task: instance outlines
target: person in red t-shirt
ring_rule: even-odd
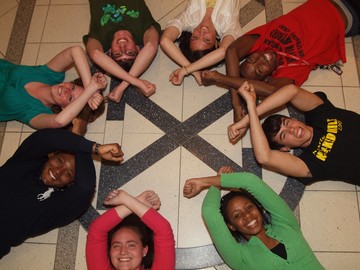
[[[236,91],[246,79],[254,86],[258,96],[265,97],[271,94],[283,86],[290,84],[301,85],[307,80],[309,73],[320,65],[331,65],[339,61],[346,62],[344,36],[355,35],[359,33],[359,3],[348,3],[352,0],[310,0],[288,13],[250,31],[236,40],[227,50],[226,57],[226,76],[215,71],[204,71],[201,78],[205,84],[221,84],[230,88],[232,103],[234,110],[234,122],[239,121],[245,114],[243,106],[240,101],[240,97]]]

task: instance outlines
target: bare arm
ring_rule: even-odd
[[[153,60],[156,54],[158,49],[159,39],[159,35],[154,26],[151,26],[144,34],[143,40],[144,46],[140,51],[135,60],[129,72],[130,75],[137,78],[149,67]],[[117,87],[119,91],[124,91],[128,87],[130,83],[128,81],[124,81]],[[147,96],[149,96],[153,93],[143,93]]]
[[[131,84],[135,85],[138,83],[138,79],[132,76],[128,73],[112,59],[104,53],[103,48],[99,41],[93,38],[89,38],[86,48],[87,52],[92,60],[103,69],[110,74],[114,75],[115,76],[120,79],[124,80]]]
[[[97,73],[92,77],[90,82],[85,88],[84,92],[72,102],[67,106],[58,114],[41,114],[34,117],[30,120],[30,125],[36,129],[51,128],[58,128],[63,127],[67,125],[78,115],[85,105],[94,95],[98,90],[103,88],[107,85],[107,80],[105,76],[101,73]]]
[[[260,123],[256,107],[256,95],[254,89],[251,85],[247,84],[249,86],[241,88],[241,94],[247,102],[247,104],[250,126],[251,140],[255,156],[258,162],[267,168],[273,171],[286,175],[297,177],[310,177],[311,175],[309,169],[305,163],[299,158],[287,152],[283,152],[276,150],[269,149],[270,148],[263,130]]]
[[[136,197],[134,197],[123,190],[112,190],[107,197],[103,203],[107,205],[112,205],[116,206],[115,209],[120,218],[124,218],[132,213],[136,214],[138,217],[142,218],[145,213],[151,208],[158,210],[160,207],[160,200],[157,194],[153,191],[146,191],[142,193]]]
[[[73,46],[64,50],[58,54],[47,63],[47,66],[51,69],[58,72],[65,72],[73,66],[75,66],[85,87],[90,83],[91,78],[91,74],[88,62],[86,56],[85,51],[79,46]]]
[[[277,91],[262,101],[256,108],[256,112],[260,117],[271,111],[275,110],[289,102],[293,105],[298,109],[302,111],[307,111],[311,110],[324,103],[323,102],[322,99],[316,95],[301,88],[294,85],[288,85],[281,88]],[[244,118],[228,127],[228,133],[230,140],[237,140],[246,133],[245,131],[249,125],[249,117],[245,116]],[[249,86],[244,85],[238,89],[240,95],[246,94],[247,90],[244,88],[248,88],[252,85],[250,83]]]
[[[217,63],[224,59],[226,50],[234,40],[233,36],[229,35],[224,37],[219,47],[213,51],[207,54],[198,60],[192,63],[189,63],[185,68],[181,68],[174,70],[170,76],[170,82],[176,85],[180,85],[183,81],[184,77],[190,74],[194,75],[195,72],[200,71]],[[201,78],[198,82],[199,85],[202,85]]]

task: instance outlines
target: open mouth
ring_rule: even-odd
[[[257,223],[256,219],[253,220],[246,225],[246,227],[251,228],[255,227]]]
[[[53,174],[51,170],[49,170],[49,174],[51,178],[51,179],[56,180],[56,178]]]

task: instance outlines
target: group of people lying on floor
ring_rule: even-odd
[[[199,85],[219,84],[230,90],[235,122],[228,129],[229,139],[235,143],[243,137],[249,127],[255,157],[262,166],[279,173],[295,177],[306,185],[320,180],[338,180],[359,185],[360,174],[356,168],[356,154],[359,150],[360,114],[334,107],[323,92],[311,93],[300,87],[311,71],[321,66],[328,66],[338,72],[338,61],[346,62],[344,37],[359,34],[360,4],[354,0],[310,0],[287,14],[241,35],[240,18],[240,1],[212,0],[190,0],[184,11],[168,23],[163,33],[143,0],[129,1],[124,0],[100,1],[90,0],[91,21],[89,34],[83,37],[87,53],[99,72],[91,75],[85,51],[79,46],[67,48],[43,66],[21,66],[0,59],[1,82],[0,121],[17,120],[38,130],[25,139],[13,156],[0,169],[1,205],[12,204],[4,209],[1,230],[0,257],[6,255],[12,246],[17,246],[27,239],[72,222],[88,208],[95,190],[95,174],[92,154],[117,163],[123,162],[123,152],[118,144],[100,144],[84,138],[87,124],[98,117],[104,109],[102,92],[108,83],[104,73],[122,80],[108,95],[108,99],[118,102],[129,85],[133,85],[147,97],[155,93],[156,85],[139,77],[150,65],[157,53],[159,44],[163,51],[180,66],[169,75],[169,82],[180,85],[186,76],[192,75]],[[220,168],[217,176],[186,180],[183,191],[185,197],[192,198],[205,189],[209,189],[202,206],[203,217],[216,247],[225,263],[234,269],[323,269],[302,234],[292,211],[278,195],[260,179],[250,173],[235,173],[227,166]],[[146,191],[135,197],[122,190],[110,191],[103,204],[113,207],[93,222],[89,229],[86,247],[88,269],[168,269],[175,269],[175,242],[170,223],[156,211],[160,209],[160,199],[154,191]],[[261,126],[259,117],[280,108],[289,102],[305,114],[306,124],[283,115],[270,116]],[[83,83],[63,82],[65,72],[74,65]],[[208,70],[225,60],[226,74]],[[303,152],[298,157],[288,152],[295,148],[302,148]],[[221,198],[220,189],[232,190]],[[257,105],[258,98],[263,100]]]

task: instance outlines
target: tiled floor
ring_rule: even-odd
[[[177,269],[227,269],[214,250],[200,214],[200,208],[204,194],[190,200],[182,198],[182,187],[185,180],[191,177],[211,175],[223,164],[229,164],[240,170],[249,170],[258,174],[278,192],[298,214],[303,232],[320,261],[328,269],[360,269],[360,246],[359,191],[357,187],[339,182],[323,182],[306,188],[291,179],[258,168],[253,161],[249,137],[234,146],[227,141],[226,128],[233,120],[227,90],[215,87],[198,87],[192,78],[186,78],[183,86],[174,86],[168,82],[168,75],[176,66],[160,50],[155,60],[143,77],[157,84],[157,93],[148,99],[141,96],[133,89],[128,89],[122,104],[108,107],[108,113],[91,125],[86,137],[101,142],[120,142],[125,153],[125,161],[121,167],[107,167],[95,161],[99,178],[98,192],[92,206],[82,219],[68,226],[27,241],[20,246],[12,249],[11,253],[0,261],[0,269],[86,269],[84,250],[87,224],[101,211],[101,201],[109,189],[121,187],[135,195],[147,188],[157,190],[162,200],[161,212],[171,223],[177,241]],[[24,64],[43,64],[62,49],[74,44],[81,44],[82,35],[87,33],[89,22],[88,0],[1,0],[0,11],[0,57]],[[335,105],[360,112],[360,92],[357,63],[360,66],[360,39],[346,39],[347,61],[344,67],[344,74],[340,77],[328,71],[315,71],[304,86],[311,91],[320,90],[325,91]],[[242,4],[241,22],[245,31],[263,23],[282,13],[277,7],[282,7],[284,13],[301,4],[301,0],[266,0],[266,13],[263,5],[257,2],[244,0]],[[34,130],[15,122],[0,125],[0,138],[2,142],[0,166],[10,157],[21,141]],[[146,0],[154,16],[162,26],[182,9],[187,1],[180,0]],[[77,75],[72,70],[66,76],[72,78]],[[219,70],[224,72],[224,66]]]

